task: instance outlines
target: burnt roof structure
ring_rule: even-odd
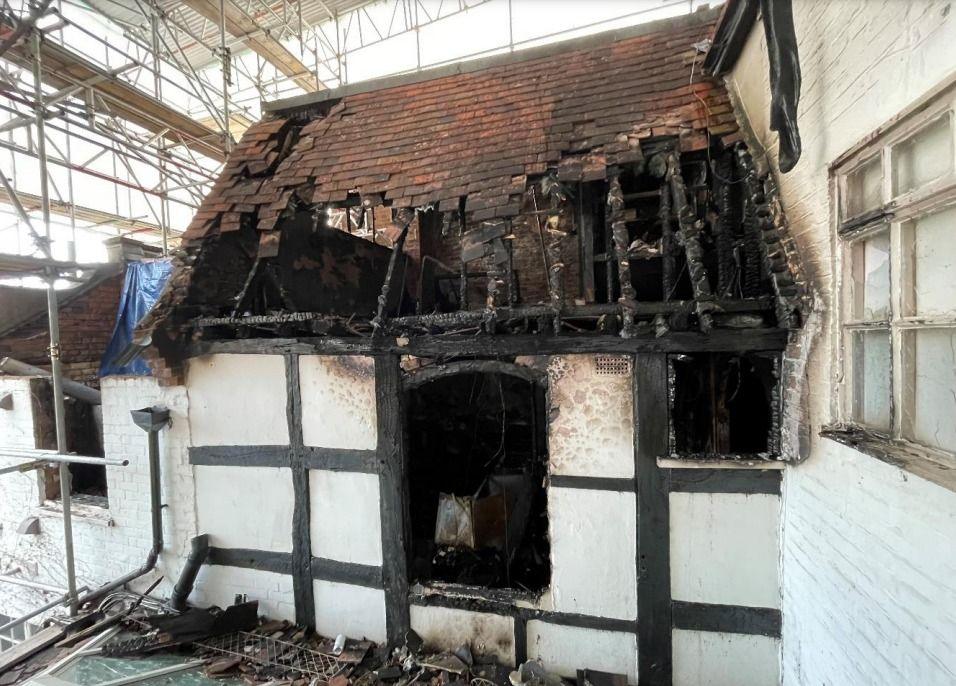
[[[267,118],[249,128],[183,237],[181,262],[161,302],[140,329],[169,353],[168,343],[227,338],[328,334],[354,336],[389,331],[397,335],[480,329],[488,333],[619,333],[626,338],[675,330],[709,330],[716,328],[785,328],[799,324],[801,293],[791,274],[795,257],[782,240],[783,218],[740,140],[736,118],[723,84],[701,74],[704,40],[712,33],[717,11],[704,12],[530,50],[266,104]]]

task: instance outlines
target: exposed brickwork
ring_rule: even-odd
[[[61,341],[61,357],[65,375],[76,381],[97,387],[99,382],[98,372],[101,359],[110,339],[115,321],[124,277],[121,272],[104,280],[60,307],[59,314]],[[48,323],[45,311],[41,315],[0,339],[0,357],[9,356],[26,363],[49,369],[48,347],[49,343]]]

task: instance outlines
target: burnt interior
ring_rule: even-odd
[[[372,200],[354,192],[342,203],[311,203],[293,194],[274,231],[255,230],[256,214],[242,215],[234,229],[222,234],[201,252],[183,312],[191,312],[203,338],[234,338],[320,334],[365,336],[380,331],[397,335],[443,333],[624,333],[786,327],[799,325],[798,291],[790,275],[769,202],[744,145],[725,146],[716,138],[704,149],[682,152],[676,137],[643,140],[641,160],[608,168],[598,179],[588,179],[561,167],[525,179],[514,191],[513,215],[479,219],[468,196],[416,208],[396,208],[379,196]]]
[[[437,581],[495,588],[541,591],[550,581],[550,565],[545,483],[547,464],[545,394],[540,384],[510,374],[478,371],[441,377],[409,390],[407,408],[409,447],[408,479],[411,540],[409,552],[410,580],[421,582]],[[473,514],[473,537],[463,532],[468,526],[459,526]],[[440,536],[442,524],[458,536]],[[441,494],[459,496],[455,502]]]
[[[768,354],[697,353],[670,355],[671,371],[671,420],[674,452],[679,455],[755,455],[775,452],[777,422],[775,415],[778,395],[776,365],[776,356]]]

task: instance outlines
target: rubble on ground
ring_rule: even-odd
[[[258,616],[258,601],[244,602],[241,596],[230,608],[190,608],[180,613],[157,601],[146,604],[113,604],[111,614],[101,609],[81,617],[52,624],[60,639],[27,657],[0,675],[1,686],[27,683],[70,655],[97,656],[135,660],[164,655],[181,657],[185,667],[208,678],[235,684],[279,686],[473,686],[563,686],[570,682],[548,671],[541,662],[527,661],[516,669],[499,663],[494,656],[483,655],[464,644],[451,651],[432,650],[414,630],[406,632],[402,645],[390,649],[368,640],[338,636],[329,638],[286,620],[271,620]],[[585,670],[578,673],[577,686],[627,686],[627,677]]]

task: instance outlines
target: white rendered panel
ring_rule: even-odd
[[[279,355],[218,354],[190,359],[188,371],[189,418],[192,446],[239,445],[285,445],[289,443],[287,411],[286,375],[284,358]]]
[[[382,565],[381,524],[378,477],[372,474],[310,470],[310,502],[311,544],[313,556],[348,562],[372,565]]]
[[[636,509],[635,494],[568,488],[551,487],[548,493],[548,507],[552,564],[552,593],[555,610],[603,617],[634,620],[637,615],[636,584]]]
[[[305,445],[331,448],[376,449],[377,439],[374,364],[373,358],[355,356],[332,356],[304,355],[299,358],[303,437]]]
[[[766,494],[686,493],[670,493],[671,594],[673,599],[703,603],[780,608],[780,596],[778,572],[780,507],[780,496]]]
[[[241,548],[281,552],[292,552],[292,525],[294,500],[291,470],[283,468],[202,466],[194,466],[198,531],[210,534],[212,546],[227,548]]]

